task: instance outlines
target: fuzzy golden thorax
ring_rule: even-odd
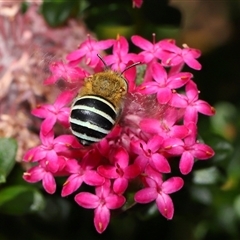
[[[85,83],[79,94],[81,96],[89,94],[92,94],[104,97],[108,100],[118,108],[121,106],[122,101],[123,97],[127,94],[127,83],[125,79],[118,73],[111,70],[105,70],[105,71],[94,74],[85,79]]]

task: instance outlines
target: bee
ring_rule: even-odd
[[[100,141],[109,134],[118,121],[121,115],[123,107],[123,103],[128,91],[128,83],[122,74],[130,68],[140,63],[140,61],[129,66],[121,73],[111,70],[106,64],[99,54],[98,56],[105,66],[105,70],[101,72],[93,74],[85,79],[83,87],[80,90],[78,95],[73,102],[71,109],[69,120],[72,133],[82,145],[86,146],[91,145]]]

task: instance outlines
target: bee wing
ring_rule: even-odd
[[[129,120],[138,118],[138,120],[140,120],[144,118],[153,118],[158,119],[160,120],[163,116],[164,112],[166,111],[167,105],[161,105],[157,102],[156,95],[156,94],[149,95],[145,95],[140,93],[129,93],[126,97],[124,103],[124,107],[122,111],[121,121],[125,122]]]

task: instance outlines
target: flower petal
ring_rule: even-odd
[[[147,158],[144,156],[138,156],[135,160],[134,164],[135,164],[139,167],[140,171],[144,171],[145,168],[148,162],[148,158]]]
[[[133,165],[129,165],[126,169],[125,167],[124,176],[125,178],[129,179],[137,177],[141,172],[141,171],[138,165],[136,164],[131,164]]]
[[[195,104],[197,111],[205,115],[211,116],[215,114],[215,109],[210,105],[206,102],[202,100],[198,100]]]
[[[100,203],[99,197],[91,193],[85,192],[81,192],[74,197],[76,198],[74,198],[77,203],[81,206],[88,209],[92,209],[98,207]]]
[[[172,219],[174,212],[174,206],[172,200],[167,194],[166,194],[163,193],[159,194],[156,200],[156,202],[158,209],[163,216],[168,219]]]
[[[37,161],[44,158],[46,155],[44,152],[41,157],[40,155],[39,158],[35,160],[35,157],[36,153],[40,151],[41,152],[40,148],[39,147],[35,147],[30,149],[24,154],[23,158],[23,162],[24,161],[28,162]]]
[[[140,36],[136,35],[135,35],[131,37],[132,42],[137,46],[142,49],[145,50],[151,50],[153,48],[153,44],[149,41],[145,39]]]
[[[84,182],[89,185],[92,186],[98,186],[103,184],[105,180],[105,178],[99,175],[96,171],[92,170],[88,170],[86,171],[85,172],[85,173],[83,177],[84,178]]]
[[[168,82],[167,86],[172,89],[180,88],[181,87],[187,83],[193,75],[190,73],[186,72],[182,72],[171,76],[171,77],[168,78]]]
[[[37,106],[37,108],[33,109],[31,112],[31,114],[37,117],[42,118],[46,118],[48,116],[49,112],[47,108],[48,105],[42,105],[44,106],[39,105],[41,106]]]
[[[42,180],[42,184],[44,188],[49,194],[53,194],[56,190],[56,184],[55,179],[51,173],[47,172],[44,175],[43,179]]]
[[[94,225],[98,233],[101,233],[106,230],[107,227],[110,221],[110,213],[109,209],[105,206],[103,206],[95,209],[94,214]]]
[[[158,135],[154,135],[148,142],[147,144],[147,148],[150,150],[151,150],[152,153],[154,153],[159,150],[160,147],[163,142],[163,138],[162,137]]]
[[[187,100],[185,96],[177,93],[173,93],[171,99],[169,103],[170,106],[178,108],[185,108],[189,105],[188,104]]]
[[[171,100],[173,93],[172,95],[172,90],[170,88],[166,87],[162,88],[159,88],[157,94],[157,98],[159,103],[162,104],[166,104]]]
[[[117,172],[115,167],[113,166],[108,165],[106,166],[102,165],[97,168],[97,172],[102,176],[106,178],[113,179],[118,178],[119,176]]]
[[[65,91],[61,93],[57,98],[54,104],[54,106],[56,109],[60,109],[71,102],[73,99],[75,94],[74,91]]]
[[[184,120],[184,124],[188,124],[188,123],[192,122],[196,124],[198,120],[198,114],[197,109],[193,106],[189,106],[185,109]]]
[[[156,188],[146,188],[139,190],[134,196],[134,200],[139,203],[144,203],[142,204],[148,203],[153,201],[157,198],[158,194],[156,190]]]
[[[185,175],[189,173],[190,172],[191,172],[194,162],[194,158],[192,154],[190,152],[186,151],[184,152],[183,153],[181,157],[179,166],[181,173]]]
[[[157,82],[161,85],[165,86],[167,78],[167,74],[165,69],[161,64],[156,62],[152,64],[152,75],[155,81]]]
[[[125,197],[124,197],[120,195],[115,194],[111,194],[109,195],[105,198],[106,206],[107,208],[112,209],[116,209],[122,207],[126,200]]]
[[[191,102],[194,101],[198,100],[199,92],[197,86],[197,84],[191,80],[192,81],[189,81],[186,85],[186,95],[190,102],[191,100]]]
[[[157,153],[155,154],[153,154],[151,158],[152,161],[150,161],[151,166],[161,173],[169,173],[171,170],[168,160],[162,155]]]
[[[162,187],[162,191],[167,194],[170,194],[179,190],[183,187],[184,182],[182,178],[180,177],[172,177],[170,178],[164,182],[163,181]]]
[[[114,156],[115,161],[115,165],[116,163],[122,168],[124,168],[128,166],[129,161],[129,157],[127,152],[124,148],[120,148],[119,151],[118,149]]]
[[[113,189],[115,193],[119,194],[123,194],[127,188],[128,186],[128,180],[125,178],[118,178],[114,181],[113,185]]]
[[[190,67],[196,70],[201,70],[202,66],[201,65],[195,58],[198,58],[201,54],[201,52],[199,50],[190,48],[188,47],[187,47],[182,50],[182,54],[184,59],[184,62]]]
[[[45,171],[42,167],[38,165],[33,167],[23,174],[23,179],[28,182],[31,183],[35,183],[39,181],[44,177]]]
[[[41,127],[41,133],[42,131],[43,135],[47,135],[53,128],[54,124],[55,124],[57,119],[56,117],[57,116],[53,114],[49,114],[51,115],[49,116],[42,122]]]
[[[214,152],[212,148],[205,144],[199,143],[200,144],[195,144],[194,147],[194,151],[192,151],[193,156],[196,158],[203,160],[208,159],[214,156]]]
[[[149,119],[145,118],[140,122],[140,126],[142,130],[148,133],[155,134],[161,132],[160,123],[160,121],[156,119]]]
[[[61,196],[64,197],[71,194],[77,190],[81,185],[83,181],[82,175],[81,177],[79,174],[72,174],[65,182],[62,189]]]
[[[111,47],[113,45],[115,41],[114,39],[106,39],[108,40],[104,40],[98,41],[96,45],[97,45],[98,49],[103,50],[104,50]]]
[[[163,147],[166,152],[174,156],[176,156],[181,155],[184,150],[184,144],[182,140],[178,138],[169,138],[165,140],[163,144]]]

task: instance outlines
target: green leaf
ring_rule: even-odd
[[[141,219],[142,221],[146,221],[154,217],[158,216],[159,212],[159,211],[155,202],[152,202],[152,203],[145,205],[141,206],[142,208],[142,210],[138,211],[137,214],[140,220]]]
[[[237,195],[239,196],[235,196],[237,197],[235,198],[233,206],[236,214],[240,220],[240,195]]]
[[[126,211],[131,208],[135,205],[136,205],[136,202],[134,200],[134,193],[130,192],[128,192],[126,197],[127,201],[126,202],[122,208],[123,211]]]
[[[70,16],[72,11],[76,10],[77,7],[78,9],[78,1],[68,1],[60,0],[56,1],[57,0],[49,2],[50,1],[44,1],[42,5],[41,11],[45,19],[50,26],[55,27],[59,26],[65,23],[66,21]]]
[[[25,2],[22,2],[21,7],[21,11],[23,14],[26,13],[29,7],[29,3]]]
[[[222,205],[218,210],[217,215],[217,222],[218,220],[220,227],[221,225],[223,229],[229,233],[234,235],[237,231],[238,233],[238,228],[239,228],[236,221],[236,215],[235,210],[232,206],[232,204],[231,204]]]
[[[7,187],[1,190],[0,193],[0,212],[3,213],[11,215],[20,215],[32,212],[40,211],[44,208],[45,204],[43,197],[40,192],[33,188],[28,186],[16,185],[15,186]]]
[[[230,137],[231,133],[230,131],[231,127],[230,127],[237,115],[237,111],[236,107],[232,104],[228,102],[219,102],[218,104],[214,106],[215,109],[217,114],[216,114],[210,118],[211,123],[212,127],[216,133],[224,137]]]
[[[231,157],[233,153],[234,149],[234,147],[225,139],[219,136],[212,136],[212,138],[208,141],[208,145],[209,145],[214,149],[215,153],[214,157],[211,159],[215,162],[220,162],[226,160],[228,161]]]
[[[43,210],[38,212],[38,214],[44,221],[52,224],[56,224],[56,222],[68,221],[71,213],[71,205],[69,201],[68,200],[57,196],[47,195],[45,198],[45,206]]]
[[[212,204],[213,199],[213,195],[209,188],[198,185],[199,186],[192,186],[190,191],[191,195],[194,200],[203,204],[208,205]]]
[[[205,169],[197,170],[193,172],[193,182],[196,184],[213,184],[217,183],[222,179],[222,175],[220,171],[215,167],[214,166]]]
[[[15,140],[14,139],[6,138],[0,138],[0,183],[2,183],[6,182],[6,178],[11,171],[15,163],[15,159],[17,148],[17,144]]]

